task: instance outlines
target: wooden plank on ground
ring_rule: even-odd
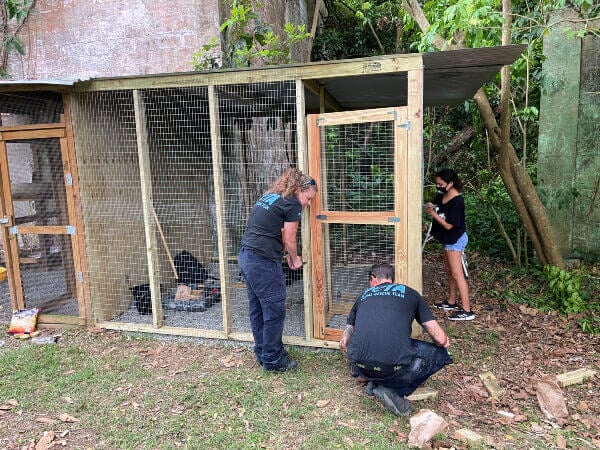
[[[581,368],[574,371],[567,372],[556,376],[558,382],[561,387],[563,387],[580,383],[596,375],[596,371],[592,369],[588,368]]]
[[[438,397],[438,391],[434,389],[430,388],[423,387],[419,387],[419,388],[406,398],[411,401],[415,401],[433,399]]]
[[[493,373],[489,372],[479,374],[479,376],[489,393],[492,398],[499,398],[506,393],[506,389],[500,386],[496,378]]]

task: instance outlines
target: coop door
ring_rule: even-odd
[[[0,127],[0,170],[2,189],[0,219],[2,223],[3,264],[7,269],[12,309],[40,308],[42,314],[56,314],[75,317],[79,313],[77,300],[73,242],[76,231],[70,219],[73,207],[71,191],[72,181],[70,173],[64,123],[38,126]],[[7,290],[4,282],[0,289]]]
[[[349,312],[355,300],[369,285],[369,270],[373,263],[383,261],[395,264],[397,281],[403,282],[406,277],[406,209],[407,189],[406,162],[408,121],[405,107],[315,115],[308,116],[309,165],[311,174],[318,182],[319,192],[310,205],[313,290],[314,334],[316,339],[339,340]]]

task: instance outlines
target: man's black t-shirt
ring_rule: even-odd
[[[415,354],[410,341],[413,318],[421,324],[435,319],[433,314],[419,293],[413,289],[402,284],[388,283],[383,283],[368,289],[358,298],[348,316],[347,323],[355,327],[353,336],[348,346],[348,356],[353,361],[372,364],[383,364],[391,366],[409,364]]]
[[[438,240],[441,244],[450,245],[456,243],[460,237],[466,232],[465,217],[465,206],[463,197],[459,195],[449,200],[446,204],[442,203],[442,195],[438,195],[433,203],[439,207],[438,214],[441,215],[443,214],[446,222],[453,225],[452,229],[446,231],[434,218],[431,230],[432,236]]]
[[[280,195],[275,193],[266,193],[258,200],[251,210],[247,227],[241,241],[241,247],[248,248],[253,250],[266,258],[274,261],[281,262],[282,258],[283,246],[281,232],[285,222],[295,222],[299,221],[301,216],[302,206],[296,196],[292,196],[288,198],[284,198]]]

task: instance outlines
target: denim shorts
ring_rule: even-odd
[[[468,236],[466,232],[453,244],[445,244],[443,248],[447,251],[459,251],[463,252],[465,249],[467,245],[468,241]]]

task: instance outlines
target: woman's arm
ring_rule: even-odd
[[[454,225],[449,223],[437,213],[435,209],[435,205],[429,203],[425,205],[425,210],[427,214],[428,214],[435,220],[446,230],[450,230],[455,227],[454,226]]]
[[[283,237],[283,243],[284,249],[287,254],[287,261],[290,269],[295,270],[299,269],[302,265],[302,261],[301,257],[297,253],[297,231],[299,222],[284,222]]]

